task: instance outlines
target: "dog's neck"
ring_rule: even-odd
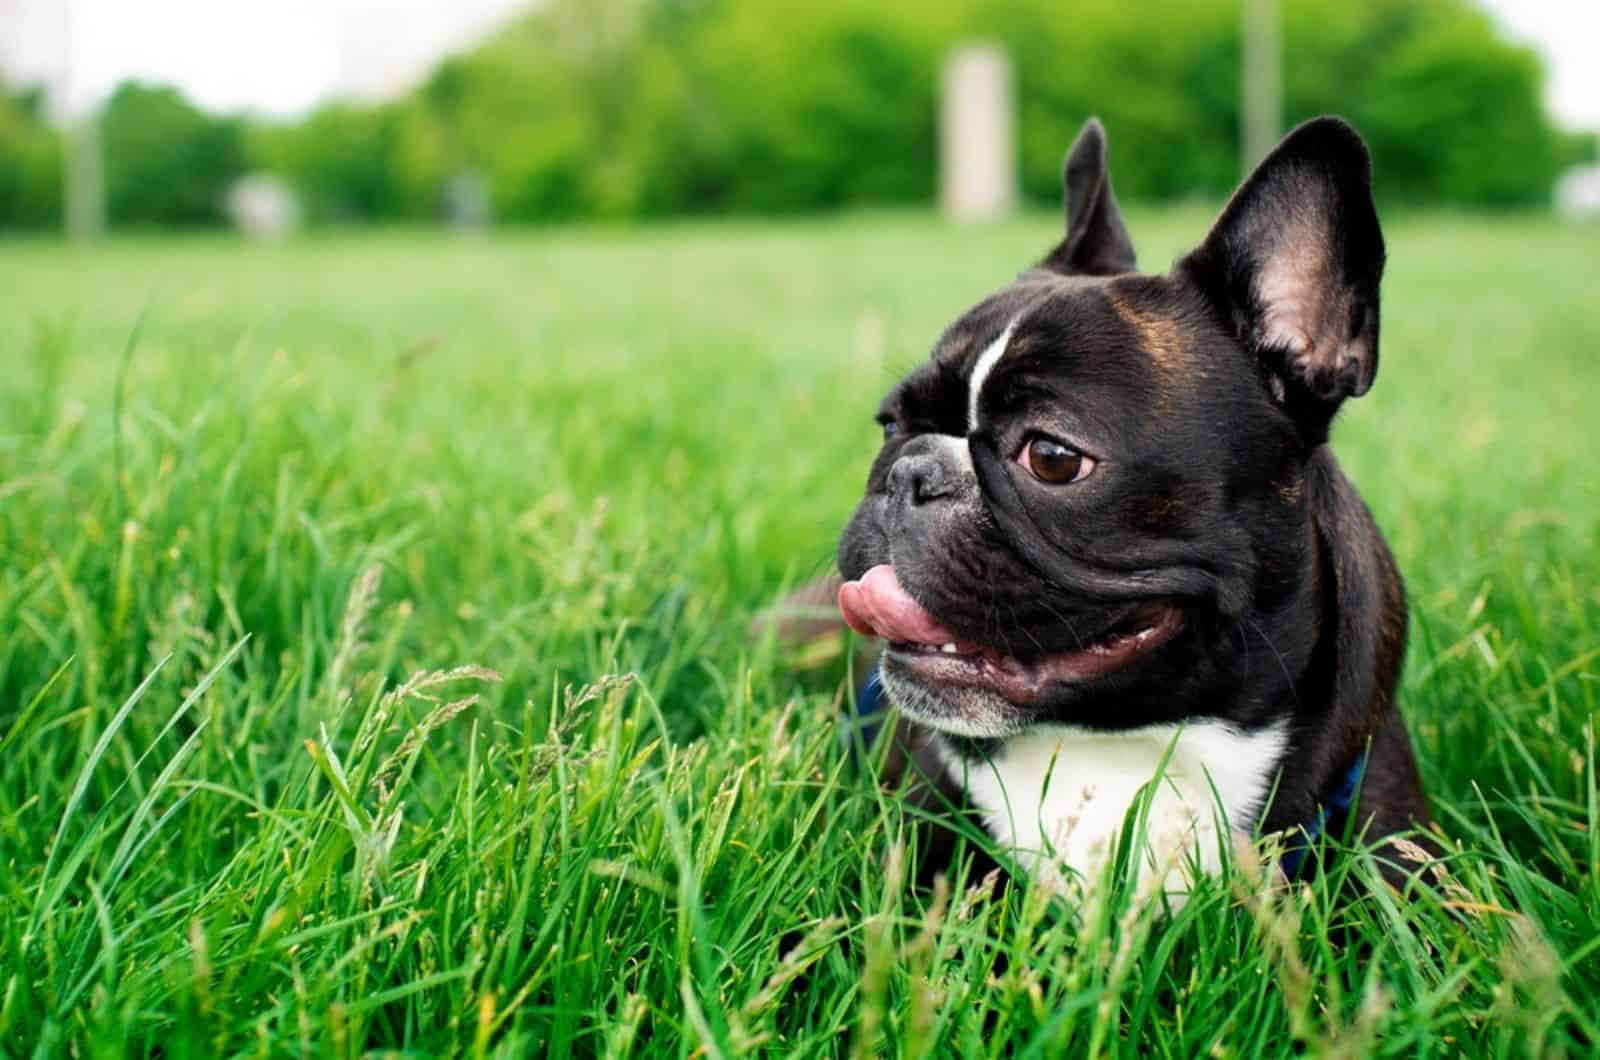
[[[1142,790],[1150,789],[1137,871],[1143,879],[1155,872],[1170,898],[1186,895],[1197,873],[1216,873],[1222,862],[1221,846],[1252,830],[1266,801],[1290,737],[1287,718],[1250,731],[1210,717],[1177,724],[1158,724],[1124,731],[1102,731],[1048,724],[988,745],[984,754],[958,750],[953,742],[943,741],[943,762],[952,780],[963,787],[989,832],[1021,862],[1030,877],[1061,886],[1078,877],[1092,884],[1101,873]]]

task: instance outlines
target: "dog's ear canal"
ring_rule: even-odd
[[[1193,279],[1233,325],[1243,345],[1260,359],[1284,405],[1323,435],[1340,402],[1370,389],[1378,364],[1379,288],[1385,260],[1384,244],[1372,198],[1370,157],[1358,133],[1342,120],[1327,117],[1310,120],[1292,131],[1237,190],[1202,245],[1179,263],[1178,270]]]
[[[1099,119],[1091,117],[1084,125],[1066,158],[1063,177],[1067,223],[1067,236],[1042,263],[1044,268],[1061,273],[1079,275],[1113,275],[1136,271],[1135,253],[1114,195],[1107,165],[1106,135]]]

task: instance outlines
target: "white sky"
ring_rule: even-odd
[[[1479,0],[1515,38],[1536,47],[1545,60],[1547,76],[1546,94],[1548,104],[1557,120],[1574,129],[1600,130],[1600,0]]]
[[[64,45],[70,46],[75,68],[68,96],[77,107],[99,100],[122,78],[136,77],[178,84],[186,94],[208,108],[287,115],[301,112],[330,95],[384,96],[400,91],[425,74],[441,56],[465,46],[512,13],[537,0],[0,0],[0,69],[33,78],[58,76]],[[1600,0],[1480,0],[1515,37],[1535,46],[1544,55],[1549,73],[1548,100],[1557,119],[1573,128],[1600,129]]]
[[[75,110],[100,101],[123,79],[136,78],[178,85],[192,100],[209,109],[293,115],[332,95],[378,97],[396,94],[427,74],[442,56],[468,46],[520,9],[530,6],[530,0],[0,0],[0,68],[46,80],[61,78],[64,56],[72,57],[66,104]]]

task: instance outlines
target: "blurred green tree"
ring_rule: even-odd
[[[0,85],[0,229],[57,227],[61,220],[62,168],[62,140],[58,133],[45,122],[42,93],[36,90],[9,93]]]
[[[319,108],[302,121],[290,124],[257,125],[248,140],[253,163],[287,177],[300,191],[307,217],[313,221],[334,222],[426,217],[437,207],[437,178],[430,172],[417,176],[418,168],[427,169],[427,147],[415,142],[417,134],[427,135],[432,129],[419,129],[411,119],[412,107],[402,104],[378,106],[331,104]]]
[[[1237,180],[1240,28],[1233,0],[1078,0],[1068,8],[1054,0],[816,0],[802,7],[749,0],[551,0],[479,50],[447,63],[413,101],[445,168],[467,166],[489,174],[497,210],[510,218],[655,215],[727,210],[785,212],[863,204],[928,202],[934,196],[938,67],[953,44],[975,36],[1003,42],[1015,61],[1023,191],[1036,202],[1058,200],[1060,157],[1085,116],[1098,112],[1111,132],[1120,191],[1132,199],[1224,196]],[[1572,155],[1541,107],[1542,71],[1532,52],[1499,39],[1489,19],[1467,0],[1284,0],[1285,123],[1326,112],[1344,113],[1372,144],[1382,196],[1407,201],[1488,206],[1543,204],[1561,160]]]
[[[212,116],[196,108],[172,88],[127,82],[117,88],[102,111],[100,130],[105,172],[107,217],[115,225],[185,226],[220,222],[227,187],[248,168],[243,123],[237,119]]]
[[[1285,5],[1286,54],[1307,59],[1290,65],[1286,76],[1287,104],[1293,118],[1336,108],[1356,122],[1371,143],[1384,194],[1407,201],[1506,206],[1547,202],[1554,179],[1562,163],[1562,138],[1553,127],[1542,106],[1543,70],[1535,53],[1500,40],[1487,14],[1464,2],[1413,3],[1408,0],[1369,0],[1360,6],[1334,0],[1293,0]]]

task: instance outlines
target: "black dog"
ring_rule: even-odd
[[[885,441],[839,550],[841,612],[857,631],[886,639],[881,682],[902,717],[901,741],[933,788],[972,810],[1030,874],[1049,880],[1097,872],[1147,785],[1144,850],[1170,893],[1182,893],[1192,870],[1212,871],[1232,833],[1291,833],[1285,870],[1296,873],[1307,836],[1346,824],[1353,805],[1370,839],[1424,826],[1428,817],[1411,746],[1393,700],[1408,624],[1402,580],[1371,516],[1325,443],[1340,403],[1369,390],[1378,366],[1379,285],[1385,257],[1363,141],[1345,122],[1325,117],[1297,127],[1237,191],[1204,241],[1164,275],[1141,275],[1106,172],[1104,131],[1091,119],[1066,159],[1067,237],[1042,263],[962,315],[880,406]]]

